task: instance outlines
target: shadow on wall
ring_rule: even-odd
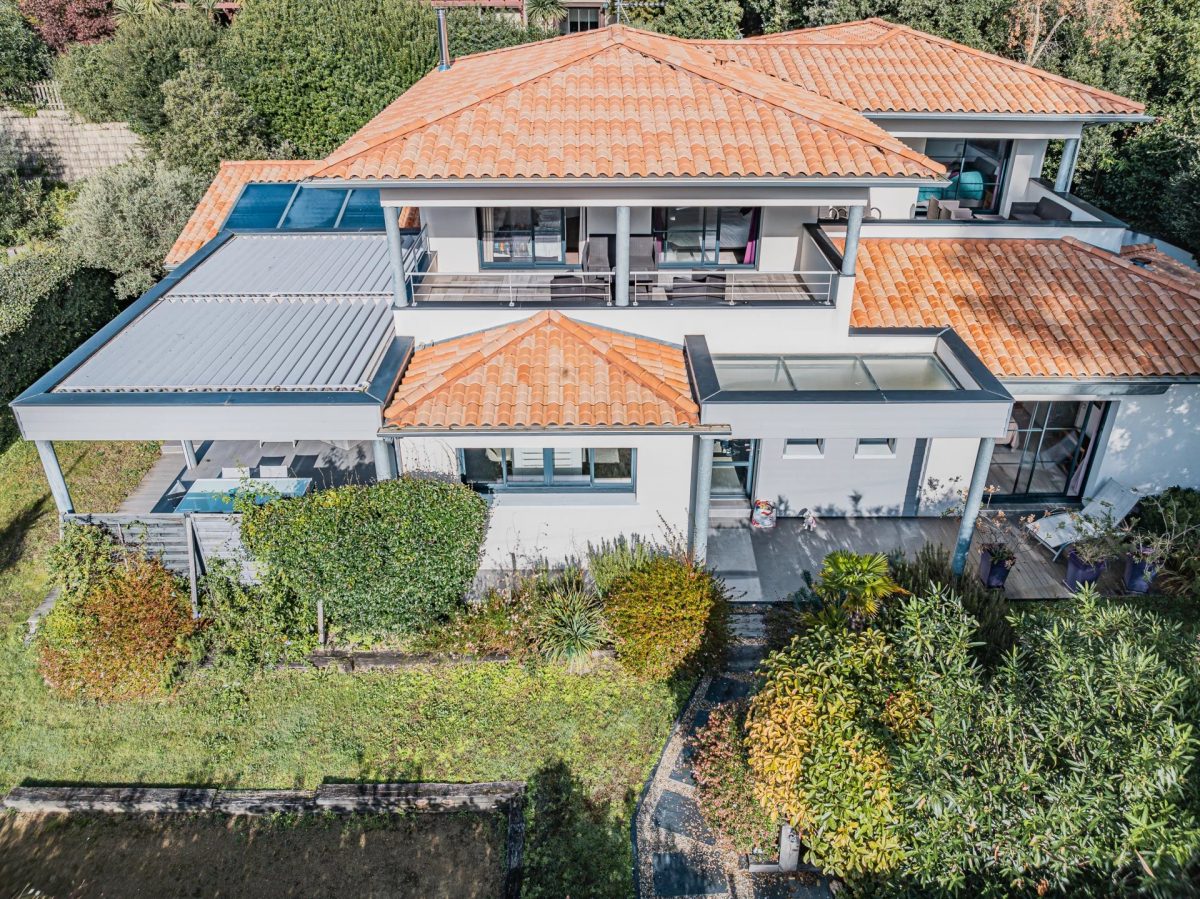
[[[1122,399],[1101,460],[1100,478],[1092,481],[1098,483],[1105,478],[1114,478],[1129,486],[1159,490],[1175,485],[1200,487],[1200,386],[1173,386],[1163,395]]]

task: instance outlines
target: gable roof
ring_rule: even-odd
[[[311,173],[316,178],[387,179],[673,176],[939,176],[945,169],[842,104],[732,61],[718,61],[699,44],[620,26],[459,58],[448,70],[429,73],[342,145]]]
[[[250,182],[277,183],[303,180],[317,163],[310,160],[249,160],[222,162],[216,175],[165,258],[165,265],[172,266],[181,263],[219,233],[221,227],[236,203],[244,186]]]
[[[384,414],[385,425],[398,428],[422,427],[464,429],[539,427],[685,427],[699,425],[699,411],[691,392],[681,347],[577,322],[556,311],[542,311],[527,319],[436,343],[416,350]]]
[[[951,327],[998,377],[1117,377],[1200,376],[1200,287],[1163,273],[1142,268],[1126,258],[1069,237],[1061,239],[980,239],[864,238],[860,244],[852,327]]]
[[[843,24],[767,35],[738,41],[710,42],[705,47],[719,60],[733,60],[844,104],[860,112],[971,113],[1091,116],[1137,116],[1145,113],[1145,105],[1030,66],[881,19],[875,18]]]

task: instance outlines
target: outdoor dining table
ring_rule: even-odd
[[[176,508],[176,512],[227,513],[234,511],[234,499],[240,491],[269,488],[268,494],[273,493],[285,498],[302,496],[308,492],[312,482],[312,478],[256,478],[244,479],[209,478],[195,480]],[[260,496],[257,501],[261,504],[267,500],[267,496]]]

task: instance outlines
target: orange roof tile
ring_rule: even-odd
[[[1165,253],[1153,243],[1145,243],[1123,246],[1120,254],[1138,266],[1179,280],[1185,289],[1200,288],[1200,272]]]
[[[880,19],[761,36],[740,41],[710,42],[706,46],[718,59],[735,60],[863,112],[1003,113],[1057,115],[1135,115],[1145,113],[1143,104],[992,54]]]
[[[244,186],[251,182],[277,182],[301,181],[317,163],[306,160],[275,160],[271,161],[227,161],[221,163],[219,170],[165,259],[165,263],[170,266],[181,263],[218,234],[221,226],[233,208]]]
[[[415,352],[383,417],[388,426],[467,429],[534,427],[685,427],[699,424],[699,410],[692,396],[681,347],[581,323],[554,311],[543,311],[525,320],[432,344]]]
[[[1200,289],[1175,277],[1139,267],[1127,258],[1068,237],[1063,239],[974,239],[868,238],[861,241],[852,325],[858,327],[952,327],[995,375],[1002,377],[1131,377],[1200,375]]]
[[[426,75],[327,158],[311,177],[396,179],[493,177],[694,176],[939,176],[945,169],[845,106],[732,61],[718,61],[699,44],[620,26],[459,58],[450,69]]]

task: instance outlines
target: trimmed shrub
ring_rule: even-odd
[[[309,158],[322,158],[436,65],[436,15],[428,3],[410,0],[245,0],[221,44],[221,69],[230,84],[265,122],[273,143],[290,142]]]
[[[103,122],[112,121],[116,115],[111,94],[113,86],[109,73],[105,47],[98,44],[76,44],[67,48],[53,63],[53,72],[64,103],[69,110],[84,120],[92,122]]]
[[[120,307],[112,290],[112,277],[106,272],[82,267],[55,251],[25,253],[7,265],[0,265],[0,447],[15,438],[17,431],[8,402],[36,380],[118,312]]]
[[[147,158],[132,161],[101,172],[84,183],[68,213],[68,223],[62,234],[62,242],[86,265],[109,270],[116,276],[115,289],[119,299],[132,298],[149,289],[163,274],[162,261],[186,222],[207,185],[204,177],[189,169],[172,169],[163,162]]]
[[[740,27],[743,17],[743,10],[737,0],[667,0],[664,11],[650,23],[654,30],[666,34],[689,39],[715,40],[736,39],[741,37]]]
[[[300,498],[271,501],[261,506],[240,501],[242,536],[249,550],[262,569],[264,587],[298,598],[311,616],[319,599],[331,624],[353,637],[374,638],[417,631],[458,609],[477,571],[486,527],[487,509],[484,499],[464,485],[404,477],[368,486],[353,485],[320,491]]]
[[[290,596],[255,585],[242,584],[239,570],[229,562],[217,559],[203,579],[200,594],[200,611],[203,624],[203,649],[213,661],[248,669],[269,667],[282,662],[300,659],[316,645],[315,623]]]
[[[62,540],[51,553],[51,569],[62,591],[56,605],[43,623],[38,642],[40,669],[47,682],[57,691],[68,696],[108,701],[150,697],[164,693],[177,671],[190,655],[189,641],[196,630],[184,585],[158,561],[123,551],[97,528],[68,524]]]
[[[692,739],[694,754],[692,773],[695,780],[698,804],[705,821],[729,841],[737,853],[761,852],[768,855],[774,850],[778,835],[776,820],[755,800],[744,735],[745,703],[725,703],[713,709],[705,726],[699,729]]]
[[[103,39],[113,31],[115,24],[111,0],[21,0],[20,7],[47,44],[55,51],[61,51],[71,44],[88,43]]]
[[[0,0],[0,96],[23,100],[27,85],[44,77],[48,69],[49,57],[43,42],[28,24],[14,0]]]
[[[618,659],[624,667],[639,676],[655,679],[694,676],[721,659],[728,639],[728,599],[724,583],[710,571],[689,561],[660,555],[614,583],[604,599],[605,612],[612,630]]]

